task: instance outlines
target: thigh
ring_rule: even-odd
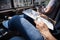
[[[26,33],[29,37],[30,39],[35,40],[43,40],[43,38],[41,34],[30,22],[23,18],[20,19],[21,24],[24,29]]]
[[[15,16],[9,21],[9,25],[10,29],[11,29],[15,28],[13,29],[17,30],[28,39],[33,40],[43,40],[43,36],[41,34],[30,22],[24,18],[19,16]]]
[[[24,40],[24,38],[17,36],[13,37],[8,40]]]

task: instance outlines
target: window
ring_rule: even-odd
[[[32,0],[14,0],[14,4],[15,8],[18,7],[30,6],[34,5],[33,4]]]
[[[35,0],[34,3],[34,5],[40,5],[42,0]]]
[[[45,0],[41,2],[41,5],[46,7],[48,4],[50,0]]]
[[[9,0],[0,0],[0,10],[8,9],[12,8],[11,5],[11,1]]]

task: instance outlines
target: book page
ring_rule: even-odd
[[[43,21],[47,26],[49,29],[54,30],[53,24],[49,21],[42,17],[40,17],[40,15],[35,11],[31,9],[26,9],[28,10],[23,11],[23,13],[35,20],[37,20],[39,22]]]

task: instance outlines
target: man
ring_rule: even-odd
[[[9,28],[8,29],[10,29],[10,30],[18,30],[21,33],[21,35],[23,35],[25,37],[26,40],[44,40],[45,38],[47,38],[47,40],[56,40],[56,38],[53,35],[55,35],[56,36],[56,34],[54,32],[53,35],[50,33],[49,29],[47,27],[43,22],[39,23],[35,21],[36,24],[37,26],[36,27],[37,27],[37,29],[30,23],[27,20],[23,18],[20,18],[20,16],[15,16],[11,20],[9,20],[8,25],[9,25]],[[56,30],[54,30],[56,32],[57,31],[58,33],[57,34],[59,34],[59,29],[58,29],[55,27]],[[51,7],[47,8],[47,10]],[[58,24],[55,24],[58,25]],[[57,23],[59,23],[57,22]],[[39,29],[37,30],[37,29]],[[38,30],[40,30],[38,31]],[[40,31],[40,33],[39,32]],[[42,36],[42,35],[44,35]],[[50,35],[48,36],[48,35]],[[59,27],[58,27],[59,28]],[[48,35],[47,34],[48,34]],[[57,39],[58,39],[58,38]]]
[[[39,22],[34,22],[36,23],[36,27],[40,32],[46,39],[47,40],[57,40],[54,36],[53,37],[45,23],[43,22],[37,23]]]
[[[58,40],[60,40],[59,36],[60,37],[60,21],[59,20],[60,20],[60,16],[59,15],[60,15],[60,8],[59,8],[60,7],[60,3],[59,3],[60,2],[59,0],[51,0],[48,5],[46,6],[46,8],[44,9],[45,10],[45,14],[47,14],[48,13],[49,14],[50,13],[51,14],[50,17],[52,17],[52,18],[57,18],[55,19],[56,20],[56,23],[54,27],[54,30],[50,32],[46,25],[45,25],[45,23],[42,22],[41,23],[38,23],[37,21],[35,21],[37,29],[40,30],[40,33],[42,33],[43,34],[43,36],[49,37],[51,40],[54,40],[56,37]],[[45,15],[41,15],[47,18]],[[52,16],[52,15],[54,15]],[[51,33],[53,33],[51,34]],[[52,35],[54,35],[52,36]],[[55,36],[53,37],[53,36]],[[54,16],[54,17],[53,17]],[[55,16],[56,16],[56,17]],[[55,37],[55,38],[54,38]]]
[[[44,36],[49,40],[49,39],[52,40],[58,40],[56,39],[60,40],[59,36],[60,38],[60,9],[59,11],[56,19],[56,23],[54,27],[54,30],[50,31],[46,25],[43,21],[39,23],[36,21],[35,20],[36,26],[36,28],[41,31],[39,32]],[[54,36],[54,37],[53,38],[53,36]]]
[[[24,40],[44,40],[43,36],[41,35],[41,33],[35,28],[35,26],[34,26],[27,20],[23,16],[20,15],[20,16],[18,15],[13,16],[13,18],[7,21],[6,21],[5,22],[3,21],[3,24],[7,29],[12,31],[16,30],[20,32],[20,35],[22,35],[23,36]],[[15,38],[13,37],[14,40],[16,37]],[[6,25],[6,24],[8,24]],[[7,25],[9,25],[7,26]]]

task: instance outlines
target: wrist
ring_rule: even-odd
[[[41,32],[44,38],[44,39],[49,40],[56,40],[49,31],[44,31],[46,32]]]
[[[47,40],[56,40],[56,38],[49,32],[46,37]]]

